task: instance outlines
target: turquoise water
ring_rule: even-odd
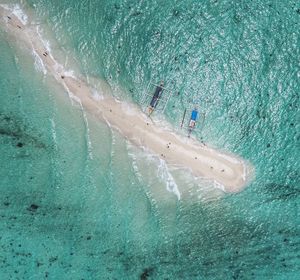
[[[122,137],[84,113],[78,105],[72,103],[64,91],[34,67],[33,58],[21,47],[17,47],[4,32],[0,32],[0,85],[1,91],[0,114],[0,190],[1,232],[0,279],[298,279],[300,273],[299,164],[299,110],[300,70],[299,3],[292,1],[102,1],[98,0],[78,1],[41,1],[29,0],[22,4],[41,26],[44,34],[55,37],[58,43],[49,42],[54,52],[69,59],[64,63],[89,79],[102,78],[109,82],[118,98],[132,101],[143,107],[142,96],[149,82],[164,79],[167,87],[174,92],[164,113],[158,112],[156,117],[167,119],[177,130],[184,110],[197,104],[205,119],[194,133],[197,138],[222,149],[237,153],[255,165],[255,178],[243,192],[214,199],[210,191],[202,188],[199,197],[195,195],[197,187],[188,178],[176,180],[183,176],[179,171],[171,172],[179,188],[188,186],[189,192],[183,193],[180,202],[173,194],[166,191],[166,180],[161,171],[157,172],[157,160],[130,146]]]

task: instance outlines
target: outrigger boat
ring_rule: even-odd
[[[172,93],[172,90],[169,89],[164,87],[164,81],[161,80],[159,84],[151,81],[149,82],[145,92],[141,98],[141,102],[142,106],[145,106],[145,112],[148,116],[149,117],[153,112],[158,110],[163,113],[165,110]],[[155,86],[154,93],[149,93],[149,88],[151,85]],[[151,97],[150,102],[148,100],[149,97]],[[166,91],[169,94],[165,94]]]
[[[198,112],[197,108],[194,108],[191,114],[191,116],[188,128],[188,136],[189,138],[196,125],[196,121],[198,116]]]
[[[148,115],[149,117],[157,106],[163,92],[164,88],[163,89],[164,81],[162,81],[161,80],[160,85],[157,86],[151,101],[149,106],[148,109]]]

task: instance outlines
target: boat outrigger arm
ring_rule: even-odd
[[[198,111],[196,107],[193,111],[192,111],[190,120],[188,130],[188,136],[189,138],[196,125],[197,115],[198,117]]]
[[[152,115],[151,114],[157,106],[160,99],[163,91],[164,89],[163,84],[164,86],[164,82],[162,80],[160,84],[161,85],[157,85],[156,89],[153,95],[152,99],[148,108],[148,116]]]

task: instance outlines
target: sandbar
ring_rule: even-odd
[[[226,192],[240,192],[246,185],[249,178],[249,164],[239,157],[228,153],[222,152],[207,146],[195,139],[188,139],[180,135],[176,135],[174,131],[167,130],[161,125],[152,122],[141,110],[138,106],[117,100],[112,96],[98,93],[101,98],[95,98],[94,93],[95,89],[90,86],[87,80],[69,75],[68,73],[56,59],[54,54],[49,52],[41,39],[36,28],[36,24],[22,21],[19,17],[3,6],[0,5],[1,27],[12,36],[17,44],[25,46],[38,57],[46,69],[45,74],[53,76],[57,82],[62,85],[65,89],[82,107],[86,111],[116,130],[133,144],[143,148],[152,153],[165,160],[168,165],[175,165],[181,168],[188,169],[194,176],[206,178],[216,182]]]

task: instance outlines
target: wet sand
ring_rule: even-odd
[[[53,76],[57,82],[62,85],[75,100],[80,103],[84,110],[118,131],[131,142],[136,145],[142,147],[166,161],[167,164],[175,165],[179,167],[189,169],[193,175],[210,179],[216,182],[218,186],[227,192],[237,192],[242,190],[248,182],[248,168],[245,162],[240,158],[231,154],[221,152],[206,146],[196,140],[185,138],[167,130],[163,127],[152,122],[137,106],[116,100],[108,94],[101,95],[98,91],[101,98],[96,98],[93,96],[94,90],[85,79],[68,75],[68,73],[56,59],[54,54],[49,52],[44,45],[36,29],[36,25],[30,25],[30,22],[22,24],[22,21],[8,10],[0,6],[1,27],[10,34],[15,41],[17,45],[25,46],[31,54],[33,51],[38,57],[44,66],[48,75]]]

